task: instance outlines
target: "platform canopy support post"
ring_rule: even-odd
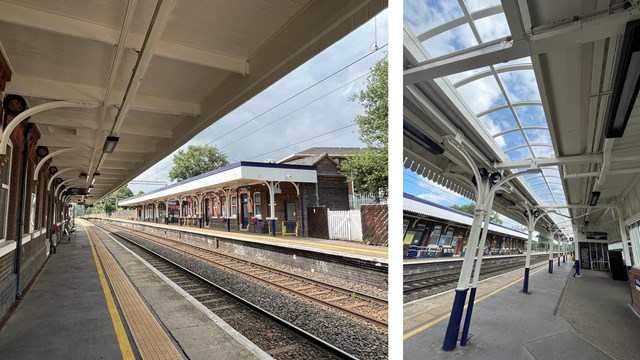
[[[536,209],[527,202],[525,201],[524,206],[525,204],[525,219],[527,222],[528,234],[527,247],[525,259],[525,265],[523,283],[523,288],[522,292],[525,294],[530,294],[529,289],[529,279],[531,262],[532,244],[533,233],[536,225],[539,220],[543,218],[543,212]]]
[[[484,201],[484,197],[486,193],[486,182],[480,174],[480,172],[471,156],[467,152],[462,143],[464,136],[460,131],[454,137],[449,136],[445,138],[462,156],[468,164],[476,179],[476,191],[477,199],[467,247],[457,287],[455,290],[455,296],[444,339],[442,349],[446,351],[451,351],[455,349],[460,329],[460,325],[470,281],[473,264],[478,244],[481,224],[485,214]]]
[[[536,169],[511,174],[503,178],[501,172],[495,172],[488,176],[484,186],[485,195],[483,196],[484,224],[481,238],[477,248],[473,250],[473,255],[477,255],[473,272],[473,279],[462,334],[460,342],[461,346],[465,346],[468,339],[468,334],[474,306],[476,292],[482,265],[482,260],[484,253],[484,249],[490,221],[493,203],[496,192],[500,190],[510,192],[506,185],[515,178],[535,172],[540,172]]]
[[[275,188],[278,184],[278,182],[272,181],[265,181],[265,185],[266,185],[269,191],[270,207],[270,213],[267,219],[269,223],[270,232],[272,236],[276,236],[276,223],[277,219],[275,209]]]
[[[628,247],[628,239],[626,231],[626,228],[624,223],[620,205],[618,205],[617,210],[619,228],[620,230],[623,253],[625,260],[625,264],[628,272],[632,268],[632,264]]]

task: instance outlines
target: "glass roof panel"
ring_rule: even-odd
[[[547,127],[547,121],[542,106],[535,105],[531,106],[515,106],[514,109],[519,120],[524,127],[533,126],[542,126]]]
[[[507,95],[512,102],[527,101],[540,101],[540,95],[538,90],[534,72],[531,70],[519,70],[517,71],[512,71],[500,73],[499,76],[505,88]]]
[[[500,0],[464,0],[464,2],[470,13],[471,13],[487,8],[501,5]],[[449,0],[452,2],[454,1]]]
[[[520,131],[512,132],[500,136],[495,138],[496,141],[500,146],[503,150],[512,148],[523,145],[526,145],[526,142]]]
[[[413,32],[417,36],[433,28],[446,23],[463,16],[462,10],[456,1],[426,0],[404,0],[404,20],[410,27]]]
[[[502,110],[495,111],[483,116],[479,117],[480,121],[491,135],[494,135],[505,130],[516,129],[518,128],[516,121],[509,109],[500,109]]]
[[[426,40],[422,43],[428,53],[433,57],[438,57],[462,50],[479,44],[475,39],[475,38],[469,24],[464,24],[439,34]]]
[[[459,87],[458,90],[462,97],[476,114],[477,113],[502,105],[506,104],[506,100],[503,95],[497,82],[494,77],[485,77]]]
[[[507,155],[508,155],[510,160],[514,161],[521,160],[530,159],[532,155],[531,154],[530,150],[527,148],[521,148],[508,152]]]
[[[555,156],[555,153],[553,147],[543,146],[532,146],[531,148],[536,158],[551,158]]]
[[[551,138],[549,133],[548,130],[539,130],[537,129],[533,130],[529,130],[525,129],[524,131],[527,138],[530,143],[541,144],[551,144]]]
[[[489,67],[483,67],[479,68],[463,72],[454,74],[447,76],[447,79],[454,84],[460,81],[478,73],[485,72],[489,71]]]
[[[474,21],[475,25],[480,36],[482,42],[488,42],[497,39],[506,37],[510,35],[510,32],[506,18],[503,12],[502,13],[482,18]]]
[[[511,65],[524,64],[531,64],[532,62],[530,57],[526,57],[522,58],[500,63],[494,65],[495,68],[499,68]]]

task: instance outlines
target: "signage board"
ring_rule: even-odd
[[[608,238],[608,234],[605,232],[586,232],[586,238],[589,240],[607,240]]]
[[[63,195],[74,195],[72,196],[79,195],[87,195],[86,188],[71,187],[73,188],[68,188],[64,190]]]

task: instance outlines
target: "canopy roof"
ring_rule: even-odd
[[[514,182],[514,189],[532,204],[557,208],[560,213],[547,215],[548,220],[565,229],[562,233],[572,237],[574,229],[609,227],[611,223],[597,207],[627,206],[631,214],[640,211],[640,204],[630,205],[623,199],[640,182],[638,158],[630,153],[640,151],[640,120],[637,101],[623,137],[615,140],[605,138],[611,96],[626,24],[640,17],[640,7],[620,1],[564,1],[547,0],[528,2],[485,0],[442,1],[438,0],[405,0],[404,22],[404,118],[441,148],[442,154],[405,134],[405,167],[463,195],[473,199],[475,190],[468,181],[472,174],[462,156],[445,141],[445,137],[464,133],[464,145],[478,166],[510,173],[537,166],[543,171],[539,174],[529,174]],[[523,200],[513,192],[496,200],[494,208],[511,218],[522,220]],[[593,191],[602,192],[597,206],[587,206]],[[590,225],[583,224],[590,215]]]
[[[472,216],[466,213],[450,208],[428,201],[406,193],[403,193],[403,210],[415,213],[449,221],[454,221],[461,224],[471,226],[473,218]],[[490,223],[489,228],[490,231],[522,239],[528,239],[528,235],[522,232],[500,225],[501,224]]]
[[[317,183],[317,174],[315,166],[293,165],[251,162],[243,161],[209,172],[182,181],[150,192],[119,201],[118,206],[131,206],[151,203],[155,201],[162,201],[176,199],[186,195],[192,195],[221,190],[227,188],[234,188],[270,182],[313,183]]]
[[[161,1],[95,0],[48,1],[44,0],[9,0],[0,2],[0,48],[12,70],[11,80],[6,85],[5,93],[22,95],[31,107],[57,100],[78,101],[98,105],[93,108],[61,108],[34,114],[31,118],[42,134],[39,145],[48,146],[50,153],[67,148],[74,149],[53,157],[51,165],[61,170],[74,169],[61,177],[74,180],[73,186],[87,187],[94,180],[93,173],[98,172],[88,203],[94,202],[133,179],[224,116],[385,9],[388,2],[384,0],[327,1],[323,0],[244,0],[238,1],[216,0]],[[107,136],[120,137],[113,153],[102,151]],[[81,171],[86,172],[88,177],[78,180]]]

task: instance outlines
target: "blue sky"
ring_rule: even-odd
[[[180,148],[185,150],[188,145],[214,144],[226,154],[231,163],[243,160],[264,161],[270,159],[278,160],[298,151],[315,146],[361,147],[358,130],[353,121],[355,116],[363,113],[363,107],[358,103],[347,100],[350,95],[366,87],[366,76],[373,64],[385,56],[387,47],[380,50],[279,106],[273,107],[372,51],[377,40],[378,48],[387,44],[387,10],[354,31],[218,121]],[[171,168],[173,153],[140,175],[134,180],[169,182],[168,173]],[[130,188],[136,193],[141,190],[147,192],[160,186],[131,184]],[[238,125],[248,121],[247,125],[234,129]],[[293,146],[288,145],[302,142]]]

